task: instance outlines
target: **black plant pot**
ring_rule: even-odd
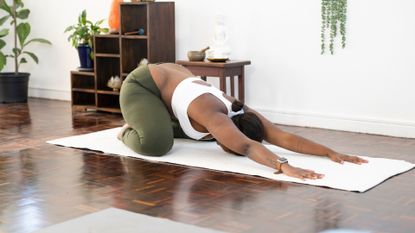
[[[28,92],[28,85],[30,73],[0,73],[0,103],[10,103],[23,102],[27,102]]]
[[[80,67],[81,69],[92,70],[93,70],[93,61],[91,58],[92,48],[87,44],[79,44],[78,47],[78,52],[81,66]]]

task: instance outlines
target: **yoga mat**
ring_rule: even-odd
[[[398,160],[360,156],[370,161],[369,163],[360,165],[350,163],[338,164],[324,157],[306,155],[293,152],[271,145],[266,145],[270,150],[280,156],[286,157],[291,165],[307,169],[311,169],[326,176],[322,179],[314,180],[302,180],[295,178],[289,177],[283,174],[274,174],[274,170],[257,163],[245,157],[233,155],[225,152],[214,142],[205,142],[183,139],[175,139],[174,145],[171,151],[163,157],[153,157],[140,155],[131,150],[116,138],[120,128],[114,128],[83,135],[68,137],[50,141],[47,143],[69,147],[88,149],[107,153],[133,157],[156,162],[164,162],[204,168],[221,171],[230,172],[263,177],[275,180],[285,181],[327,187],[349,191],[365,192],[389,178],[393,176],[407,171],[415,167],[415,165],[402,160]]]
[[[126,211],[124,210],[113,208],[109,208],[104,210],[51,226],[32,233],[135,233],[140,232],[147,233],[170,233],[174,232],[181,233],[221,233],[221,231],[213,230],[176,222],[166,219],[153,217]]]

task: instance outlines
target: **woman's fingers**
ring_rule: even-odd
[[[342,158],[339,156],[335,156],[337,155],[330,157],[331,160],[338,163],[343,164],[344,163]]]
[[[359,157],[355,156],[345,156],[344,160],[349,162],[357,164],[368,163],[368,161]]]
[[[302,176],[305,180],[305,178],[310,179],[320,179],[324,177],[324,175],[323,174],[319,174],[311,170],[302,170]]]
[[[285,174],[292,177],[301,179],[302,180],[310,179],[314,180],[316,179],[320,179],[324,177],[324,175],[322,174],[317,173],[312,170],[305,169],[289,166],[284,170],[284,174]]]
[[[365,159],[355,156],[353,156],[357,158],[356,159],[361,163],[368,163],[369,161]]]
[[[333,154],[335,155],[331,155],[330,158],[331,160],[338,163],[343,164],[344,162],[345,161],[357,164],[368,163],[368,160],[363,159],[357,156],[352,156],[340,154]]]

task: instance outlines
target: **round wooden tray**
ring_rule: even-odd
[[[211,62],[225,62],[229,60],[229,58],[207,58],[207,60],[209,60]]]

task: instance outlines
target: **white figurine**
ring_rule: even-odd
[[[107,86],[111,88],[115,91],[119,91],[120,87],[121,89],[122,81],[118,75],[114,76],[111,76],[107,83]]]
[[[206,51],[208,60],[209,59],[228,59],[230,56],[231,50],[227,43],[228,38],[226,25],[225,24],[225,16],[221,14],[217,14],[216,17],[215,32],[213,40],[213,43],[208,51]]]

